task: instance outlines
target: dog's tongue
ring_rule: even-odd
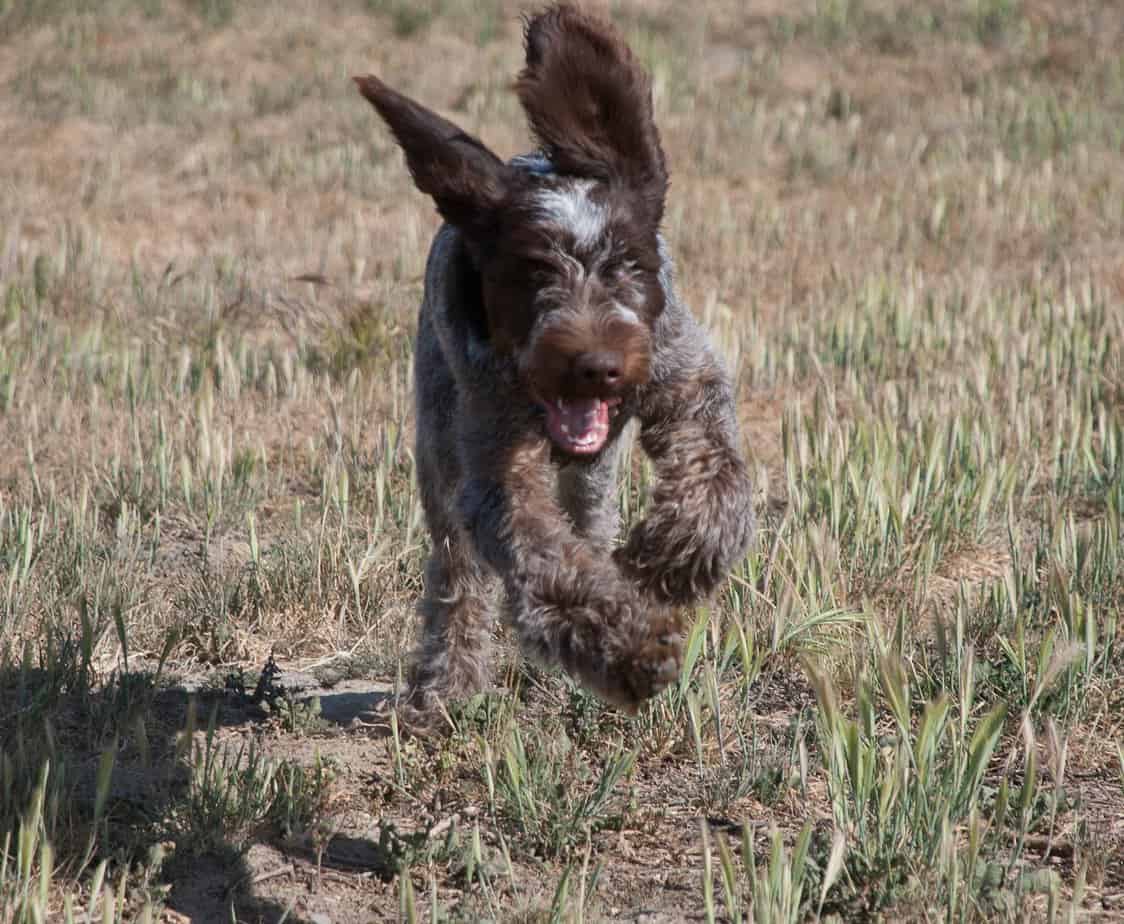
[[[608,408],[606,402],[595,399],[578,399],[565,402],[564,408],[560,410],[559,417],[560,421],[568,427],[572,435],[578,438],[593,431],[599,424],[608,425]]]
[[[574,453],[594,453],[601,449],[607,437],[609,428],[609,404],[605,401],[597,398],[583,399],[558,400],[547,405],[547,422],[551,438],[564,450]]]

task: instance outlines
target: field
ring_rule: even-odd
[[[378,718],[407,664],[426,542],[412,465],[411,345],[426,250],[438,219],[349,75],[375,72],[512,156],[530,144],[510,83],[521,62],[519,4],[508,0],[0,0],[0,920],[265,922],[472,921],[1124,920],[1124,259],[1124,7],[1113,0],[706,0],[614,0],[610,12],[654,74],[655,104],[673,177],[665,230],[678,261],[681,290],[736,369],[741,423],[757,486],[759,541],[713,604],[692,613],[682,679],[630,720],[501,644],[495,691],[450,709],[448,736],[419,740]],[[627,522],[642,510],[650,472],[637,450],[619,499]]]

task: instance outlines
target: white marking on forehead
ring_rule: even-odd
[[[534,199],[544,218],[570,232],[579,248],[591,249],[601,242],[607,225],[608,213],[606,206],[591,199],[589,194],[595,184],[592,180],[582,180],[562,186],[542,189],[535,193]]]

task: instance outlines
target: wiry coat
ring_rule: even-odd
[[[544,152],[503,164],[474,138],[370,77],[359,85],[395,132],[419,188],[433,196],[445,220],[429,255],[415,351],[418,480],[433,548],[426,574],[421,647],[411,677],[410,704],[424,712],[436,698],[462,697],[485,686],[499,589],[506,617],[527,654],[561,667],[609,701],[631,709],[675,679],[681,658],[675,608],[710,594],[744,555],[753,533],[750,484],[740,448],[731,381],[702,329],[676,295],[671,261],[659,229],[668,178],[654,123],[647,76],[610,26],[560,5],[528,22],[527,63],[517,89]],[[626,428],[633,420],[658,478],[646,516],[616,550],[618,467]]]

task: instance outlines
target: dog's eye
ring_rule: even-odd
[[[626,255],[621,254],[612,256],[605,260],[602,265],[601,272],[604,278],[616,281],[618,281],[632,274],[636,266],[635,262]]]
[[[602,275],[607,279],[616,279],[621,276],[626,262],[621,257],[611,257],[603,262],[601,268]]]
[[[528,276],[539,281],[547,279],[553,276],[555,272],[554,264],[546,260],[532,257],[524,260],[524,269]]]

